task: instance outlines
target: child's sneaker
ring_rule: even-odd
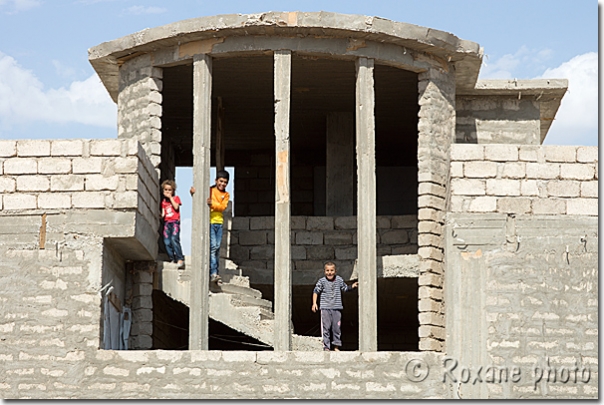
[[[185,264],[183,260],[179,260],[177,263],[178,265],[178,269],[185,269]]]
[[[216,282],[218,284],[222,283],[221,282],[221,277],[217,274],[215,274],[211,276],[211,282]]]

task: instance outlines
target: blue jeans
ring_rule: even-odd
[[[219,253],[222,239],[223,225],[221,224],[210,224],[210,276],[218,274],[219,266]]]
[[[184,259],[180,242],[180,221],[169,221],[164,223],[163,234],[164,243],[166,248],[166,252],[168,256],[171,261],[176,262]]]

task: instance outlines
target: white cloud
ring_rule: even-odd
[[[13,14],[19,12],[28,10],[37,7],[43,3],[39,0],[0,0],[0,9],[7,5],[10,9],[9,14]]]
[[[550,144],[597,145],[598,139],[598,57],[595,51],[577,56],[555,68],[548,69],[538,78],[567,78],[569,83],[568,91],[563,98],[555,119],[547,135],[545,143]]]
[[[116,127],[117,108],[110,98],[107,92],[96,74],[83,81],[74,81],[66,88],[50,89],[46,90],[38,78],[30,71],[23,68],[11,57],[0,52],[0,127],[8,128],[15,124],[37,121],[57,123],[76,123],[104,127]]]
[[[516,53],[504,55],[496,60],[490,61],[487,54],[483,60],[483,64],[481,68],[480,75],[480,79],[502,79],[523,78],[518,73],[519,70],[525,71],[538,69],[540,71],[544,70],[545,62],[552,56],[552,51],[548,49],[536,50],[532,50],[522,46]]]
[[[141,6],[131,6],[125,10],[125,13],[128,14],[140,15],[143,14],[159,14],[163,13],[167,11],[167,9],[159,7],[151,6],[147,7]]]

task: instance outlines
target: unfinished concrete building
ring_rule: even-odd
[[[598,147],[541,146],[567,87],[567,80],[477,80],[483,53],[479,45],[440,31],[374,17],[317,12],[270,13],[197,18],[146,30],[90,48],[89,59],[118,107],[117,140],[0,141],[0,301],[3,305],[0,392],[2,398],[457,398],[597,397],[597,263]],[[209,284],[209,213],[203,192],[193,197],[193,252],[184,272],[165,262],[158,246],[160,182],[174,177],[177,166],[193,166],[195,188],[206,191],[210,185],[210,167],[234,167],[235,202],[225,222],[221,286]],[[326,261],[335,261],[342,278],[359,280],[359,292],[345,296],[343,352],[322,352],[318,331],[318,317],[310,311],[310,295]]]

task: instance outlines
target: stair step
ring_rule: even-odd
[[[233,304],[239,306],[256,306],[268,309],[268,310],[272,311],[272,302],[267,300],[246,295],[236,295],[232,300]]]
[[[260,299],[262,297],[262,293],[258,290],[252,288],[239,286],[240,285],[235,285],[228,283],[223,283],[219,285],[215,283],[212,283],[211,292],[223,292],[233,294],[237,294],[242,295],[249,296]]]

